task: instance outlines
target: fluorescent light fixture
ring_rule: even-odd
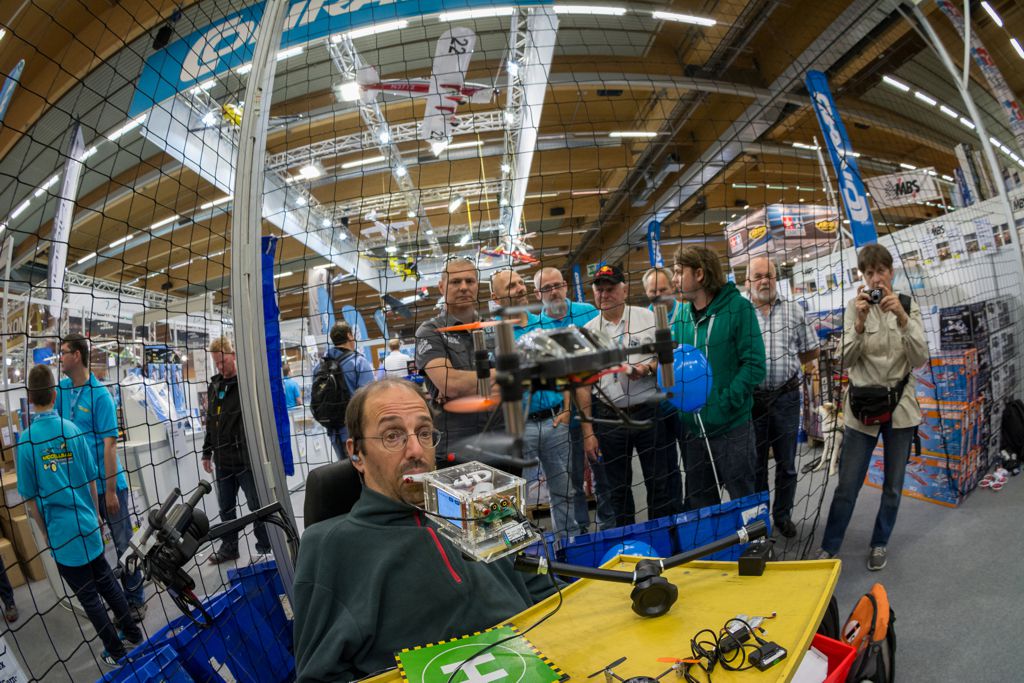
[[[467,148],[476,147],[482,146],[484,144],[482,140],[477,140],[475,141],[470,141],[457,143],[448,145],[447,149],[450,150]]]
[[[147,228],[148,231],[151,231],[177,221],[180,217],[180,215],[176,214],[172,216],[161,220],[156,222]]]
[[[1001,18],[991,6],[988,2],[983,0],[980,4],[996,24],[997,26],[1002,27],[1004,26],[1003,20]]]
[[[385,247],[385,251],[390,254],[396,253],[398,251],[398,247],[393,245],[389,245]]]
[[[401,178],[405,177],[408,173],[407,168],[403,165],[400,164],[394,167],[394,174],[397,178]]]
[[[131,239],[132,235],[126,235],[126,236],[114,241],[108,245],[108,249],[112,249],[123,244],[127,242]]]
[[[643,138],[647,139],[656,137],[658,134],[657,132],[639,131],[613,131],[609,133],[609,138]]]
[[[19,217],[29,207],[31,200],[26,198],[21,204],[12,211],[10,215],[10,219],[15,219]]]
[[[200,210],[204,210],[209,209],[222,204],[229,202],[233,199],[233,195],[228,195],[205,203],[200,206]]]
[[[193,259],[189,259],[180,263],[170,266],[170,269],[173,270],[181,268],[190,265],[193,261]]]
[[[939,107],[941,112],[954,119],[959,119],[959,113],[943,104],[940,104]]]
[[[992,145],[997,146],[997,147],[1001,145],[1000,141],[995,138],[990,136],[989,140]]]
[[[94,155],[98,152],[98,146],[92,146],[85,151],[81,157],[81,161],[84,161]]]
[[[467,10],[441,13],[437,19],[441,22],[455,22],[470,19],[478,19],[496,17],[511,16],[516,9],[512,6],[498,6],[496,7],[489,7]]]
[[[975,126],[973,122],[969,120],[964,117],[960,117],[960,123],[969,129],[974,130]]]
[[[770,190],[785,190],[787,186],[781,185],[776,185],[766,184],[765,187]]]
[[[756,189],[760,187],[759,185],[755,184],[734,183],[730,186],[735,189]]]
[[[281,278],[290,276],[294,274],[294,272],[292,271],[287,271],[285,272],[279,273],[275,275],[274,274],[274,279],[279,279]]]
[[[933,177],[937,177],[938,175],[935,171],[931,169],[926,169],[926,174]]]
[[[925,93],[915,90],[914,95],[915,98],[932,106],[938,105],[936,100]]]
[[[555,14],[562,14],[571,15],[575,14],[582,15],[607,16],[622,16],[626,14],[626,9],[621,7],[598,6],[586,5],[561,5],[555,4],[554,8]]]
[[[944,175],[941,175],[942,180],[944,180],[948,182],[954,182],[954,178],[951,176],[943,174]]]
[[[59,174],[55,174],[48,179],[34,192],[33,196],[38,197],[42,196],[46,191],[56,183],[59,178]]]
[[[333,225],[333,221],[329,218],[323,218],[321,221],[321,226],[324,228],[331,228]]]
[[[818,150],[819,148],[818,146],[800,142],[795,142],[791,144],[795,148],[811,150]]]
[[[384,155],[377,155],[379,156],[366,157],[362,159],[341,164],[341,169],[349,169],[381,162],[385,160]]]
[[[199,84],[191,89],[190,93],[193,95],[198,95],[213,88],[216,83],[216,79],[211,79]]]
[[[435,157],[438,157],[448,148],[449,144],[447,140],[442,140],[438,141],[430,142],[431,150]]]
[[[397,21],[386,22],[350,31],[344,34],[337,34],[332,37],[332,42],[340,43],[343,35],[351,40],[354,40],[395,30],[400,30],[405,28],[409,25],[407,20],[395,20]]]
[[[466,232],[457,242],[457,246],[464,246],[470,242],[471,236],[469,232]]]
[[[304,47],[300,45],[278,52],[275,60],[279,62],[301,54],[303,53]]]
[[[299,170],[299,176],[304,179],[314,179],[324,175],[325,171],[324,167],[319,162],[315,161],[302,166]]]
[[[4,29],[0,29],[0,40],[1,40],[5,37],[6,33],[6,30]]]
[[[247,74],[252,70],[253,66],[251,62],[238,66],[234,69],[235,73],[239,75],[243,75]]]
[[[654,19],[668,21],[698,25],[708,27],[714,26],[717,22],[712,19],[704,18],[691,15],[659,11],[655,11],[651,14]]]
[[[909,170],[916,170],[917,168],[918,167],[905,163],[899,163],[899,166],[904,169]]]
[[[349,102],[353,102],[359,100],[360,96],[360,86],[356,80],[350,80],[341,84],[339,90],[339,94],[342,101]]]
[[[464,198],[461,194],[457,193],[450,198],[447,208],[449,213],[454,213],[460,208],[464,201]]]
[[[1021,59],[1024,59],[1024,50],[1017,38],[1011,38],[1010,41],[1011,44]]]
[[[93,252],[76,261],[75,266],[80,265],[96,257],[98,252]]]
[[[885,75],[881,78],[883,82],[903,92],[910,92],[911,88],[907,85],[889,76]]]
[[[147,114],[143,114],[129,121],[119,128],[107,136],[108,140],[115,141],[122,136],[141,125],[146,118]]]
[[[428,236],[432,236],[434,233],[433,229],[429,229],[425,232]]]

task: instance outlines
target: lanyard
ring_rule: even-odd
[[[84,389],[86,389],[88,385],[84,385],[71,391],[71,407],[68,419],[74,420],[75,412]]]

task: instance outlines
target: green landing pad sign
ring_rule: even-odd
[[[455,671],[461,666],[451,683],[551,683],[564,679],[564,675],[509,624],[465,637],[403,651],[396,655],[399,670],[404,680],[414,683],[446,683]],[[485,647],[504,640],[483,652]]]

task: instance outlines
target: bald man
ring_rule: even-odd
[[[767,257],[754,257],[748,264],[746,286],[748,296],[755,307],[766,351],[766,377],[754,392],[753,415],[756,443],[755,480],[757,491],[768,490],[768,452],[772,451],[776,463],[775,470],[774,503],[772,510],[775,528],[786,538],[796,537],[797,530],[792,518],[797,483],[796,456],[801,405],[802,366],[818,357],[818,339],[808,324],[804,311],[797,303],[785,300],[778,293],[777,271],[774,263]]]

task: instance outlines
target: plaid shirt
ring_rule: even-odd
[[[755,306],[764,341],[766,353],[766,379],[758,388],[770,390],[780,387],[800,372],[801,365],[798,354],[815,350],[819,347],[819,342],[813,330],[807,321],[804,310],[796,303],[777,297],[766,318],[760,306]]]

